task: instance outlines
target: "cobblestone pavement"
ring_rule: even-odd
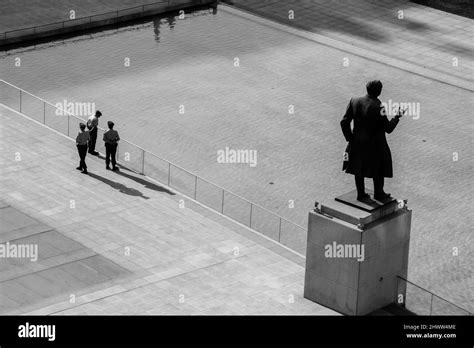
[[[352,177],[342,173],[340,160],[345,144],[338,124],[349,97],[364,93],[363,85],[368,78],[380,78],[385,84],[382,100],[419,102],[422,111],[419,120],[408,116],[388,138],[394,158],[395,179],[387,180],[387,190],[399,198],[406,198],[414,212],[410,252],[409,280],[473,311],[472,300],[474,296],[472,220],[473,171],[472,134],[474,127],[472,120],[473,99],[471,91],[435,81],[314,42],[248,19],[242,24],[241,17],[221,12],[211,20],[219,28],[204,34],[192,28],[193,20],[178,21],[173,32],[160,28],[161,44],[154,44],[150,26],[132,30],[96,39],[102,44],[88,38],[81,42],[29,52],[15,52],[23,61],[21,69],[3,69],[5,79],[53,102],[65,100],[95,101],[105,113],[103,124],[112,117],[123,136],[219,184],[302,225],[315,201],[329,200],[353,187]],[[226,148],[258,149],[259,166],[216,164],[216,150]],[[126,72],[121,58],[128,56],[135,62]],[[13,63],[16,55],[10,55],[1,62],[3,68]],[[237,71],[232,66],[235,56],[240,57],[241,65]],[[185,102],[187,113],[178,115],[178,106]],[[296,114],[288,116],[288,104],[295,105]],[[288,200],[295,200],[295,209],[289,209]],[[341,64],[345,57],[351,62],[346,68]],[[460,157],[454,162],[454,152]],[[107,39],[114,49],[109,50]]]
[[[17,244],[38,245],[38,260],[32,263],[27,260],[7,259],[0,262],[0,314],[295,314],[329,315],[337,313],[303,298],[304,268],[275,252],[274,243],[245,237],[223,225],[188,208],[186,199],[184,208],[179,207],[180,196],[152,183],[144,186],[140,177],[130,172],[126,174],[106,171],[103,159],[87,158],[90,175],[84,175],[74,169],[78,162],[74,142],[34,122],[1,107],[0,114],[0,162],[1,166],[0,193],[4,201],[0,202],[0,236],[2,244],[12,240]]]

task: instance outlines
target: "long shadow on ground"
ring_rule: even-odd
[[[142,178],[132,175],[128,174],[123,171],[117,171],[116,174],[125,177],[138,183],[149,189],[160,192],[162,192],[166,193],[170,195],[175,195],[175,193],[161,186],[148,181]]]
[[[95,179],[103,182],[122,193],[132,196],[134,196],[141,197],[145,199],[149,199],[149,197],[143,195],[143,193],[133,188],[128,187],[122,184],[108,179],[93,173],[89,172],[89,176]]]
[[[151,182],[145,179],[135,176],[135,175],[127,174],[124,170],[131,173],[135,174],[135,172],[123,166],[124,165],[117,164],[117,166],[122,170],[115,172],[115,173],[122,176],[134,181],[142,185],[146,188],[159,192],[163,192],[168,194],[171,195],[176,195],[175,193],[169,190],[164,187],[157,184]],[[101,154],[96,157],[102,159],[105,161],[105,157]],[[141,175],[142,174],[138,174],[136,175]]]

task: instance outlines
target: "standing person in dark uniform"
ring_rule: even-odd
[[[99,154],[95,149],[96,142],[97,138],[98,124],[98,119],[102,116],[101,112],[97,110],[94,115],[93,115],[89,117],[87,122],[87,126],[89,130],[90,136],[89,149],[89,153],[93,155],[98,156]]]
[[[397,115],[389,121],[387,117],[384,109],[378,97],[381,93],[382,89],[382,83],[378,80],[368,82],[366,86],[367,91],[367,95],[359,98],[351,98],[344,116],[340,123],[345,138],[349,143],[347,146],[344,161],[343,168],[346,172],[355,176],[355,180],[357,191],[357,198],[360,202],[371,198],[365,191],[364,178],[373,178],[374,186],[374,198],[382,202],[391,196],[383,191],[385,177],[393,178],[392,159],[390,150],[386,140],[385,133],[391,133],[397,125],[404,112],[398,111]],[[354,123],[353,131],[350,126],[352,119]]]
[[[119,167],[116,167],[116,157],[117,143],[120,139],[119,135],[117,131],[113,129],[114,125],[113,121],[108,121],[108,126],[109,130],[104,133],[103,140],[105,142],[106,154],[106,169],[110,171],[110,160],[112,163],[112,170],[116,171]]]
[[[89,132],[85,130],[86,126],[82,121],[79,125],[80,129],[76,138],[76,145],[79,153],[80,161],[79,167],[75,168],[78,170],[82,170],[82,173],[87,174],[88,174],[87,167],[85,160],[87,152],[88,145],[89,139],[90,141],[90,136]]]

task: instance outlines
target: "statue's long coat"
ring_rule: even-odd
[[[344,136],[349,143],[346,149],[347,154],[344,159],[343,168],[347,173],[370,178],[378,176],[389,177],[393,177],[392,160],[390,149],[386,140],[385,133],[391,133],[395,128],[399,120],[395,117],[389,121],[382,107],[381,102],[377,97],[366,96],[358,98],[352,98],[349,103],[345,114],[340,123]],[[354,123],[353,131],[350,126],[352,119]]]

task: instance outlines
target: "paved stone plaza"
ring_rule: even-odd
[[[266,17],[347,43],[405,61],[419,65],[427,70],[433,70],[469,81],[474,83],[474,66],[472,62],[474,47],[472,40],[474,33],[474,25],[470,19],[455,15],[411,2],[407,0],[340,0],[336,1],[316,0],[293,1],[288,3],[276,0],[231,0],[234,5]],[[289,10],[294,11],[294,19],[289,20]],[[457,58],[459,64],[453,67],[453,58]]]

